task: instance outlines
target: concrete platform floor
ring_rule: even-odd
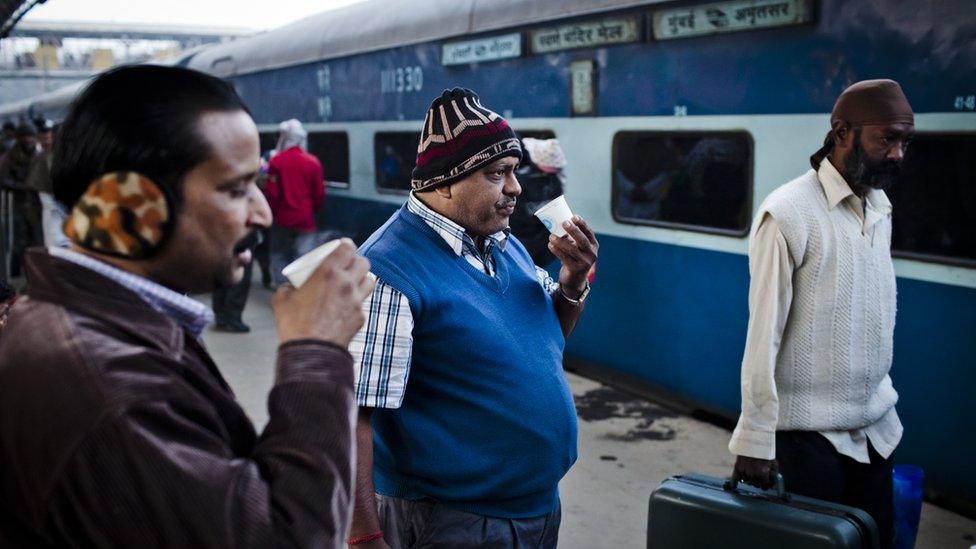
[[[588,379],[569,374],[570,385],[576,401],[579,418],[579,460],[560,485],[563,508],[560,547],[565,549],[640,548],[645,546],[648,495],[659,483],[671,476],[693,471],[715,476],[728,476],[734,460],[726,448],[730,432],[689,417],[675,414],[653,403],[636,398]],[[243,319],[253,328],[250,334],[227,334],[208,330],[204,337],[217,363],[255,424],[260,428],[267,420],[266,398],[273,381],[273,364],[276,346],[276,335],[269,305],[270,293],[255,283]],[[917,549],[948,549],[976,547],[976,522],[926,503],[923,510]]]

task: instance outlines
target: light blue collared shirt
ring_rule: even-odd
[[[66,248],[52,247],[47,249],[49,254],[89,269],[117,283],[139,295],[153,309],[171,318],[194,337],[199,337],[206,325],[213,321],[213,313],[207,306],[187,296],[174,291],[148,279],[120,269],[102,261]]]

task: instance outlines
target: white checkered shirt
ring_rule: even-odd
[[[363,327],[350,343],[349,349],[358,366],[356,392],[358,405],[376,408],[399,408],[404,396],[411,363],[413,322],[407,297],[379,279],[372,295],[362,306],[367,318]],[[496,245],[501,253],[505,251],[509,228],[484,238],[483,250],[479,250],[474,239],[459,225],[428,207],[411,192],[406,209],[420,217],[444,239],[455,253],[488,276],[496,276],[492,251]],[[560,287],[544,269],[535,267],[539,283],[551,294]]]
[[[198,337],[207,324],[213,321],[213,313],[207,306],[185,295],[181,294],[145,278],[123,270],[83,254],[62,247],[49,247],[48,251],[50,255],[66,260],[91,270],[113,281],[134,292],[155,310],[170,317],[194,337]]]

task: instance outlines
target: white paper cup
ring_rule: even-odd
[[[335,239],[321,245],[287,265],[282,271],[282,273],[294,287],[298,288],[305,283],[309,277],[327,256],[331,254],[341,244],[341,239]]]
[[[564,222],[572,219],[573,215],[565,199],[565,196],[560,196],[538,209],[534,214],[543,224],[549,231],[559,237],[565,236],[567,234],[562,224]]]

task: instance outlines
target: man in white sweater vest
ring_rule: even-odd
[[[742,368],[742,412],[728,448],[738,456],[733,474],[736,478],[764,487],[771,486],[776,469],[784,476],[788,491],[862,508],[873,516],[882,534],[884,548],[892,546],[892,454],[902,435],[902,426],[894,407],[898,397],[889,376],[896,305],[895,275],[890,255],[891,205],[884,191],[897,175],[914,128],[913,112],[898,83],[890,80],[871,80],[853,84],[840,95],[831,114],[831,129],[822,148],[810,158],[813,169],[774,191],[759,208],[750,234],[750,318]]]

